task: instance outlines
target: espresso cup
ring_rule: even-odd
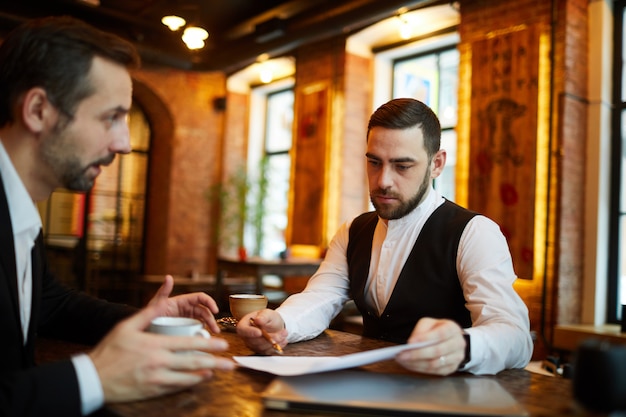
[[[208,331],[204,329],[203,323],[199,320],[185,317],[172,317],[162,316],[154,319],[151,323],[148,329],[148,332],[166,335],[179,336],[200,336],[205,338],[209,338],[211,337]]]
[[[238,321],[247,314],[254,311],[261,310],[267,307],[268,300],[266,296],[261,294],[231,294],[229,297],[229,305],[232,316]]]

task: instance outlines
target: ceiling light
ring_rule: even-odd
[[[399,15],[398,18],[400,20],[399,31],[400,37],[405,40],[409,39],[411,38],[413,33],[412,28],[409,22],[406,17],[407,16],[401,15]]]
[[[167,26],[170,30],[175,31],[179,29],[185,25],[186,23],[185,19],[181,17],[173,15],[167,15],[169,16],[164,16],[161,20],[162,23]]]
[[[273,72],[273,70],[270,62],[265,62],[261,64],[260,65],[259,75],[261,82],[262,82],[266,84],[272,82],[274,77]]]
[[[182,39],[185,43],[189,49],[199,49],[203,48],[205,44],[204,40],[208,39],[208,33],[205,29],[198,27],[190,26],[185,29],[183,34]]]

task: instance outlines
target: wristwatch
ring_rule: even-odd
[[[470,335],[464,332],[463,336],[465,340],[466,344],[465,349],[465,356],[462,362],[460,363],[458,368],[459,370],[465,367],[465,366],[471,359]]]

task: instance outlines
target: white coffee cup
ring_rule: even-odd
[[[200,336],[205,338],[209,338],[211,337],[208,331],[204,329],[203,323],[199,320],[185,317],[172,317],[162,316],[154,319],[151,323],[148,329],[148,332],[166,335],[181,336]]]

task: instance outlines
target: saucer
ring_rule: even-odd
[[[217,318],[217,322],[223,330],[228,331],[236,331],[237,321],[234,317],[227,316],[229,317],[225,317],[218,319]]]

